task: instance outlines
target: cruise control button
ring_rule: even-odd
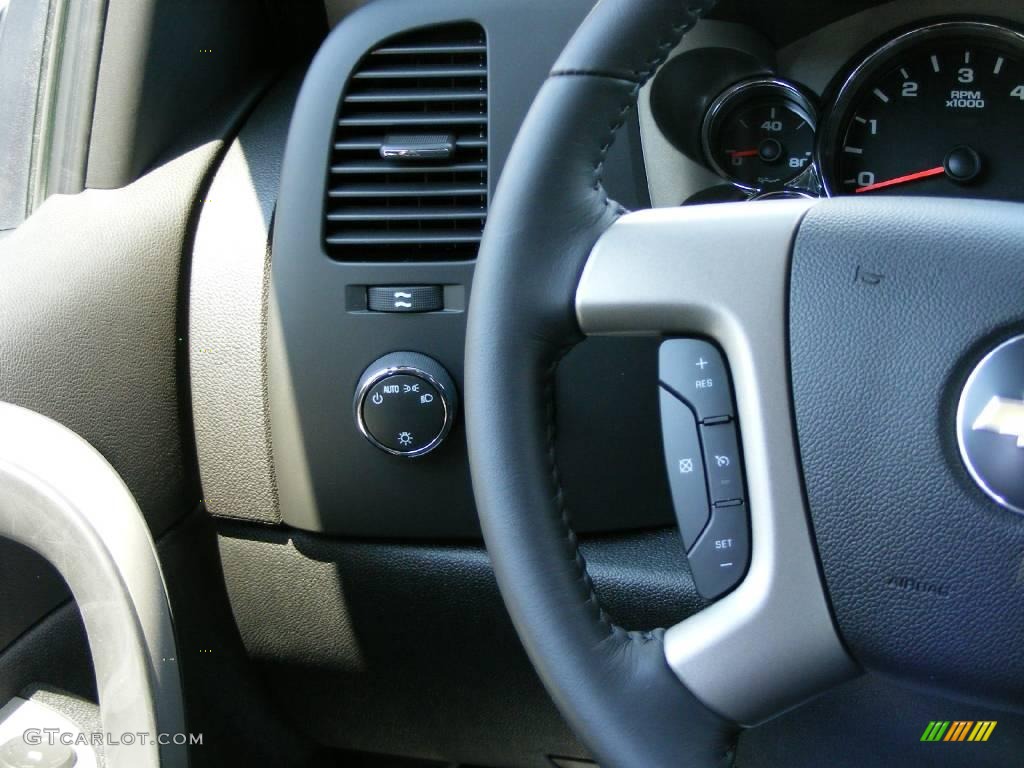
[[[703,441],[705,462],[707,467],[708,486],[712,503],[746,498],[735,426],[732,422],[710,426],[701,426],[701,434]]]
[[[716,347],[708,342],[696,339],[671,339],[663,342],[659,350],[659,375],[662,383],[686,400],[696,412],[700,420],[723,416],[733,416],[732,395],[727,371],[722,357]]]
[[[728,591],[739,582],[746,570],[750,555],[750,538],[746,504],[713,508],[710,522],[697,543],[689,553],[689,562],[696,586],[701,595],[707,599],[714,599]]]
[[[691,548],[708,522],[710,512],[704,470],[696,421],[691,409],[662,387],[659,387],[663,440],[671,492],[681,534],[686,548]]]

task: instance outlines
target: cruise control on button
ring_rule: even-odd
[[[745,493],[736,431],[733,423],[725,423],[712,426],[702,426],[701,433],[703,442],[709,489],[712,503],[745,498]]]

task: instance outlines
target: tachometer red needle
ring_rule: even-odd
[[[749,149],[747,150],[731,150],[727,153],[734,157],[739,157],[737,158],[757,156],[759,153],[759,149]]]
[[[893,186],[945,173],[945,166],[938,166],[926,170],[859,187],[855,189],[855,193],[862,193]]]

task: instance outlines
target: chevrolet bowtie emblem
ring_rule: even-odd
[[[969,474],[983,492],[999,505],[1024,515],[1024,442],[1024,384],[1024,334],[1003,342],[993,349],[978,362],[964,385],[957,411],[957,441],[961,456]],[[1001,396],[1009,392],[1011,397]]]
[[[993,396],[975,420],[972,426],[973,431],[988,431],[1017,438],[1017,447],[1024,448],[1024,401]]]

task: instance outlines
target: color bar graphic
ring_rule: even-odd
[[[920,739],[923,742],[961,742],[965,741],[976,742],[988,741],[998,721],[930,721]]]

